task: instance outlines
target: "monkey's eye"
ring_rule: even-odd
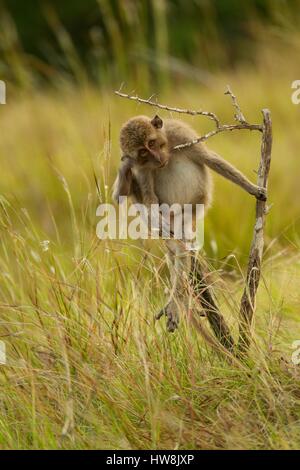
[[[147,157],[148,153],[147,149],[143,148],[139,150],[139,157],[143,158]]]
[[[152,148],[155,144],[156,141],[153,139],[154,140],[149,140],[148,144],[149,148]]]

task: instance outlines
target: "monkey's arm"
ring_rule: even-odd
[[[159,200],[155,193],[154,184],[154,178],[153,171],[147,169],[143,169],[137,173],[136,177],[137,184],[140,189],[141,193],[141,200],[148,210],[148,230],[156,230],[161,237],[163,235],[164,231],[163,232],[164,226],[162,216],[160,213],[157,221],[152,220],[151,215],[151,204],[159,204]]]
[[[133,175],[132,174],[132,162],[128,159],[124,159],[121,164],[118,174],[113,186],[113,198],[116,203],[119,203],[119,196],[130,196],[132,192]]]
[[[130,196],[134,203],[142,203],[149,207],[151,204],[159,202],[154,192],[154,187],[153,176],[150,172],[144,171],[134,174],[133,169],[134,163],[131,158],[124,156],[126,157],[122,157],[122,162],[119,169],[118,175],[113,186],[113,198],[116,203],[119,203],[119,196]]]
[[[145,168],[135,171],[133,168],[132,162],[126,163],[128,159],[124,159],[120,169],[114,192],[114,198],[118,201],[118,196],[130,196],[134,203],[142,203],[148,210],[147,222],[149,231],[156,230],[162,237],[164,227],[161,214],[158,215],[158,221],[152,220],[151,211],[151,204],[159,204],[159,200],[155,193],[154,184],[154,178],[153,171]]]
[[[152,220],[151,219],[151,204],[160,204],[154,190],[154,182],[153,171],[145,169],[134,171],[133,168],[134,164],[130,158],[123,157],[119,172],[113,188],[113,199],[119,204],[119,196],[130,196],[134,203],[142,203],[148,208],[148,227],[151,227]],[[157,229],[161,235],[162,233],[162,219],[160,213]]]
[[[143,169],[137,173],[136,179],[138,184],[141,189],[142,197],[142,201],[148,208],[153,204],[158,204],[159,202],[158,198],[155,193],[154,186],[154,180],[153,173],[151,170]]]
[[[259,200],[265,201],[267,198],[266,189],[258,186],[254,184],[245,177],[242,173],[216,153],[202,146],[200,149],[194,149],[189,153],[189,157],[196,163],[203,163],[216,172],[222,176],[228,179],[241,187],[250,194],[255,196]]]

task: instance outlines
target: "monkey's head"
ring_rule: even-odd
[[[138,116],[131,119],[124,124],[121,130],[120,137],[120,143],[122,154],[122,159],[128,158],[132,159],[134,163],[144,168],[155,169],[162,168],[168,163],[169,155],[166,136],[163,127],[163,120],[157,115],[152,119],[146,116]]]

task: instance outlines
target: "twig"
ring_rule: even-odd
[[[227,89],[225,93],[225,95],[230,95],[232,99],[234,108],[236,109],[237,113],[235,116],[236,121],[242,124],[248,124],[242,112],[241,111],[239,104],[238,104],[236,96],[234,95],[229,86],[230,85],[227,85]]]
[[[186,114],[194,116],[198,115],[202,115],[207,117],[215,122],[218,128],[220,124],[219,120],[215,114],[211,112],[199,110],[194,110],[184,109],[173,107],[167,106],[151,100],[152,96],[148,99],[144,99],[137,96],[127,94],[119,91],[115,91],[115,94],[121,97],[125,98],[155,107],[161,109],[182,114]]]
[[[256,207],[256,218],[252,243],[250,251],[247,274],[246,284],[241,302],[240,313],[239,348],[240,353],[245,353],[249,347],[250,343],[250,334],[253,317],[256,305],[256,294],[259,283],[261,271],[261,266],[264,244],[264,229],[267,210],[266,202],[257,200]],[[258,174],[257,185],[267,189],[268,177],[270,168],[272,144],[272,125],[270,113],[268,109],[262,110],[263,116],[263,131],[261,151],[261,159]]]
[[[115,91],[115,94],[121,97],[158,108],[164,110],[181,114],[185,114],[195,116],[200,115],[205,116],[214,121],[215,125],[215,129],[192,141],[181,144],[174,147],[174,150],[181,150],[190,147],[206,140],[222,132],[246,129],[252,131],[263,131],[263,126],[258,124],[249,124],[242,113],[236,97],[232,92],[228,85],[225,94],[232,96],[231,97],[235,108],[237,112],[235,115],[235,119],[239,124],[221,124],[220,120],[215,113],[207,111],[184,109],[161,104],[156,101],[153,101],[151,97],[147,99],[143,99],[136,95],[131,95],[120,91]]]
[[[233,105],[237,112],[234,116],[235,120],[240,124],[233,125],[221,124],[220,120],[221,119],[217,118],[216,125],[216,129],[207,133],[200,137],[190,142],[178,145],[173,148],[176,150],[181,150],[196,144],[216,135],[221,132],[227,131],[240,130],[246,129],[252,131],[258,131],[263,132],[263,126],[256,124],[251,124],[247,122],[243,114],[239,105],[236,97],[233,93],[228,85],[224,95],[228,95],[232,98]]]
[[[243,123],[245,124],[231,125],[221,125],[214,130],[209,132],[198,138],[186,143],[178,145],[174,147],[174,150],[181,150],[185,148],[187,148],[200,142],[202,142],[216,135],[221,132],[227,131],[240,130],[246,129],[252,131],[258,131],[262,132],[262,125]]]

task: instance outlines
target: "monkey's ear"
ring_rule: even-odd
[[[151,120],[151,124],[157,129],[158,129],[162,128],[163,124],[163,122],[161,118],[157,115]]]

